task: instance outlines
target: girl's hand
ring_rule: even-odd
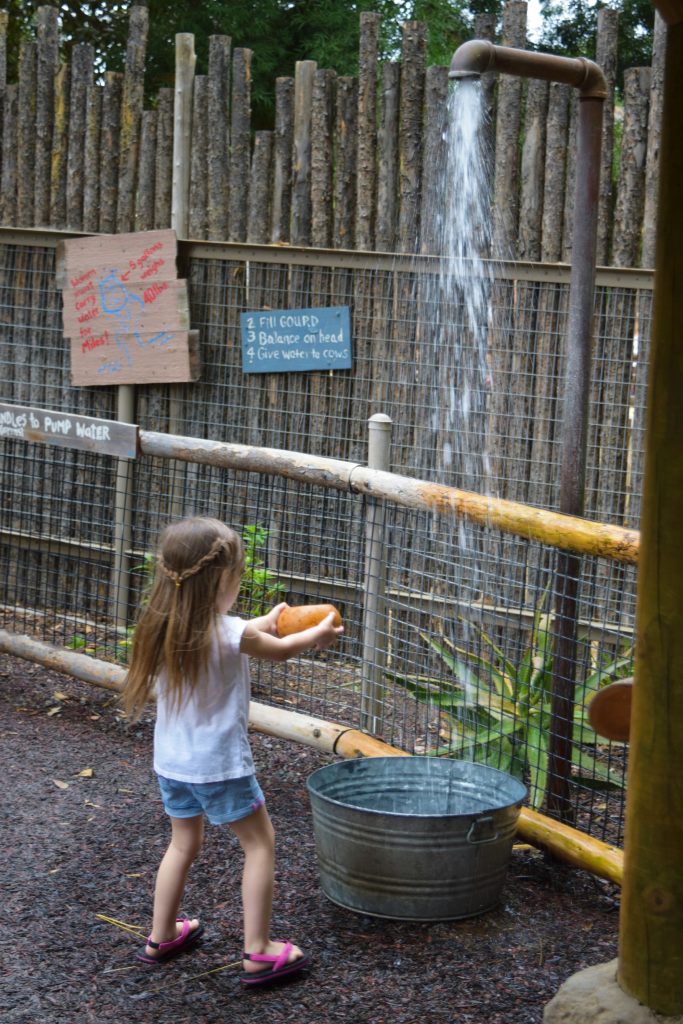
[[[264,616],[259,621],[259,627],[261,631],[276,636],[278,635],[277,628],[277,621],[282,610],[288,607],[287,602],[281,602],[273,608]]]
[[[282,662],[307,650],[314,649],[322,650],[334,643],[343,632],[343,625],[334,626],[335,612],[330,612],[319,624],[281,638],[276,631],[277,616],[286,605],[280,604],[264,617],[249,621],[243,631],[240,646],[240,651],[252,657],[278,662]],[[269,629],[265,628],[267,620],[270,620]]]
[[[335,614],[332,612],[316,626],[311,628],[311,632],[315,637],[313,646],[318,650],[323,650],[332,645],[344,631],[343,625],[335,626],[334,624]]]

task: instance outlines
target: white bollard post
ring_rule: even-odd
[[[364,595],[361,704],[361,729],[374,735],[380,735],[383,719],[384,676],[386,660],[386,622],[384,593],[386,573],[385,550],[385,505],[368,496],[366,508]],[[369,418],[368,425],[368,469],[390,471],[390,456],[392,419],[387,415],[379,413]]]

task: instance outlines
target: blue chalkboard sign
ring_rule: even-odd
[[[352,368],[352,354],[349,307],[327,307],[323,308],[281,310],[263,310],[241,313],[240,318],[243,373],[308,371],[322,371]]]

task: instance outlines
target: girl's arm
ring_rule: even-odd
[[[343,632],[343,626],[333,626],[334,612],[330,614],[318,624],[305,630],[281,638],[268,632],[257,629],[256,625],[260,620],[249,621],[241,637],[240,652],[263,660],[276,661],[284,661],[306,650],[313,649],[323,650],[335,642]],[[268,619],[272,613],[263,618]]]

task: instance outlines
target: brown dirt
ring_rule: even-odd
[[[112,694],[0,654],[0,765],[5,782],[2,805],[4,932],[0,1017],[4,1022],[90,1024],[113,1020],[136,1024],[213,1024],[259,1020],[259,1024],[385,1024],[451,1024],[535,1024],[542,1021],[543,1007],[566,978],[583,967],[608,961],[616,955],[619,894],[617,887],[523,847],[514,848],[501,904],[493,911],[469,921],[423,924],[374,919],[338,908],[325,899],[318,884],[311,816],[305,785],[309,773],[331,759],[315,751],[254,734],[253,745],[258,771],[278,837],[278,867],[274,935],[293,938],[312,954],[313,966],[305,976],[273,990],[241,991],[235,967],[220,970],[240,955],[239,854],[228,830],[208,828],[205,848],[190,877],[183,910],[203,917],[207,936],[199,949],[161,967],[147,968],[132,958],[140,940],[102,917],[147,928],[155,870],[167,842],[167,827],[151,770],[151,726],[148,721],[132,728],[122,721]]]

